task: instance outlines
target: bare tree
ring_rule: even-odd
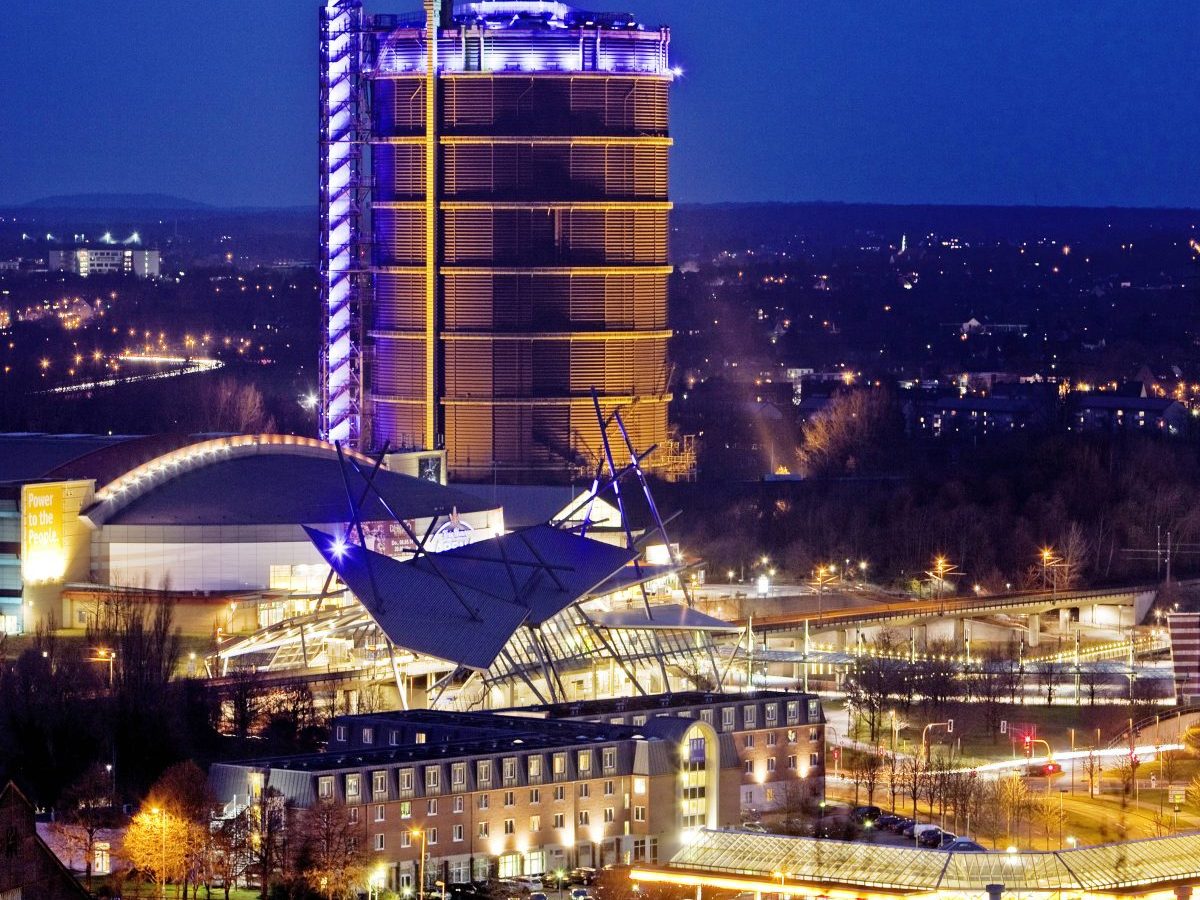
[[[100,831],[115,825],[115,814],[111,802],[111,775],[96,763],[66,790],[63,799],[63,817],[56,825],[56,829],[68,847],[82,858],[87,886],[91,891],[96,840]]]
[[[1088,780],[1089,784],[1089,797],[1095,797],[1100,777],[1102,773],[1103,763],[1102,757],[1092,750],[1084,760],[1083,768],[1085,776]]]
[[[901,431],[901,416],[889,393],[879,389],[852,390],[837,396],[806,424],[802,443],[797,452],[801,472],[811,477],[842,475],[875,470],[886,462]]]
[[[321,802],[303,811],[299,819],[299,837],[303,876],[313,891],[319,891],[329,900],[350,900],[356,896],[356,889],[365,884],[368,858],[363,843],[363,827],[356,822],[351,821],[347,807],[343,803]]]

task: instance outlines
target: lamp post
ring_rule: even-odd
[[[158,817],[160,824],[160,868],[159,872],[160,890],[160,900],[165,900],[166,867],[165,860],[166,836],[166,814],[165,810],[156,807],[151,810],[152,814]]]
[[[422,827],[415,827],[410,830],[410,834],[414,837],[420,839],[420,854],[418,864],[418,887],[417,896],[418,900],[423,900],[425,883],[424,879],[425,869],[426,841],[426,830]]]

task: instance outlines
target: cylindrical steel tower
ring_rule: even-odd
[[[595,387],[605,413],[619,406],[634,443],[642,449],[666,439],[669,365],[667,353],[668,209],[668,31],[644,29],[627,16],[576,11],[561,3],[502,0],[457,4],[447,13],[429,0],[424,16],[375,16],[366,21],[362,83],[369,94],[370,198],[369,298],[364,304],[365,355],[361,430],[363,446],[446,447],[450,472],[463,479],[555,477],[592,466],[602,448],[590,391]],[[436,42],[426,41],[427,23],[441,21]]]

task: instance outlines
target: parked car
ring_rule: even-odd
[[[886,829],[890,830],[894,824],[903,817],[892,814],[884,814],[875,819],[875,827],[878,829]]]
[[[569,882],[575,884],[590,884],[594,881],[596,874],[596,869],[589,867],[577,867],[570,872]]]
[[[741,828],[744,830],[762,834],[769,833],[760,821],[748,821],[741,824]]]
[[[898,816],[894,822],[889,826],[890,830],[898,834],[902,834],[907,828],[915,823],[913,819],[906,817]]]
[[[986,852],[986,848],[969,838],[959,837],[948,845],[942,848],[951,852]]]
[[[523,893],[528,893],[541,892],[543,888],[543,884],[540,877],[528,876],[522,876],[511,879],[511,882]]]
[[[956,836],[947,832],[936,826],[929,826],[917,833],[917,842],[921,847],[938,848],[942,846],[944,838],[948,836],[951,840],[955,840]]]
[[[915,823],[904,829],[903,834],[906,837],[919,839],[920,835],[931,829],[941,831],[937,826],[930,824]]]
[[[874,823],[882,814],[882,810],[878,806],[868,805],[856,807],[852,810],[851,815],[852,820],[859,824],[864,824],[868,822]]]
[[[576,887],[571,890],[570,896],[571,900],[589,900],[590,895],[588,889],[581,887]]]

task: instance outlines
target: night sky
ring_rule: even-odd
[[[1200,4],[1189,0],[911,0],[891,3],[849,0],[599,0],[594,7],[632,9],[646,22],[671,24],[673,61],[686,71],[674,94],[673,190],[676,201],[770,200],[1200,207]],[[47,195],[93,192],[162,192],[220,205],[309,205],[316,195],[316,4],[310,0],[13,0],[0,27],[0,174],[0,204],[19,203]],[[416,0],[367,0],[372,12],[419,8]]]

